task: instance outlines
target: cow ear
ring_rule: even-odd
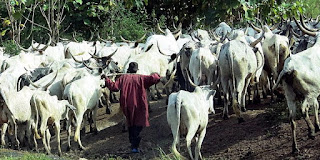
[[[171,55],[171,61],[175,60],[177,58],[177,54],[175,53]]]

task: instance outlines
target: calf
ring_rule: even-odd
[[[39,115],[41,119],[40,128],[40,132],[42,139],[42,141],[47,152],[49,154],[51,153],[50,148],[50,138],[47,139],[48,144],[46,143],[45,132],[47,129],[47,125],[53,123],[54,123],[55,127],[55,134],[57,139],[59,156],[61,156],[60,137],[60,120],[68,119],[68,113],[70,109],[75,111],[75,107],[69,104],[67,100],[58,100],[57,96],[50,96],[48,92],[44,91],[36,91],[32,96],[30,102],[31,107],[32,111],[32,118],[35,118],[35,123],[36,123],[34,131],[36,136],[38,134],[37,130],[39,121]]]
[[[171,93],[169,97],[167,112],[167,120],[171,128],[174,140],[171,148],[173,152],[176,156],[181,157],[180,153],[177,150],[176,146],[179,142],[180,130],[187,129],[186,141],[189,155],[191,159],[195,159],[202,158],[200,151],[202,143],[206,133],[206,127],[208,123],[208,113],[213,112],[214,114],[213,102],[213,98],[216,92],[216,91],[211,89],[208,85],[205,86],[197,86],[193,92],[189,92],[182,90],[178,91],[180,92]],[[197,137],[195,151],[195,157],[193,157],[191,149],[191,141],[198,132],[199,137]]]

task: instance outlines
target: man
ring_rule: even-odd
[[[139,135],[143,127],[147,127],[150,126],[148,118],[149,118],[147,97],[146,90],[148,88],[154,84],[158,83],[160,80],[159,74],[155,73],[148,76],[147,75],[131,74],[129,73],[136,73],[138,69],[138,64],[135,62],[131,62],[127,71],[128,74],[123,75],[118,78],[115,82],[113,82],[103,74],[100,78],[105,78],[105,85],[112,91],[120,91],[120,106],[125,116],[126,116],[127,124],[129,128],[129,140],[131,144],[131,153],[138,153],[140,152],[138,148],[141,138]]]

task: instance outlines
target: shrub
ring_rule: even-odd
[[[7,40],[5,41],[4,41],[3,45],[4,49],[4,53],[11,55],[18,55],[20,53],[20,49],[16,43],[12,40]]]

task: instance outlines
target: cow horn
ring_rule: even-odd
[[[123,35],[120,35],[121,40],[127,43],[132,43],[133,41],[126,40],[126,39],[121,36]]]
[[[146,32],[141,38],[136,41],[137,43],[138,41],[138,43],[143,41],[146,35]]]
[[[303,17],[301,13],[300,15],[300,21],[303,27],[307,30],[312,32],[316,32],[320,30],[312,29],[308,28],[305,23],[303,19]]]
[[[107,56],[101,58],[104,58],[108,60],[109,59],[117,52],[118,48],[113,52],[113,53]]]
[[[194,83],[190,78],[188,71],[186,71],[187,77],[189,82],[191,86],[195,87],[199,87],[195,84]]]
[[[251,23],[249,23],[251,27],[259,33],[262,32],[262,29],[259,28],[255,26]]]
[[[210,35],[217,41],[218,41],[222,40],[217,36],[213,30],[209,30]]]
[[[78,63],[82,63],[82,61],[77,60],[71,53],[70,54],[74,61]]]
[[[319,19],[320,15],[318,15],[315,21],[316,23],[312,26],[317,26],[319,23]]]
[[[278,23],[274,25],[269,29],[272,31],[279,27],[280,25],[280,23]]]
[[[19,43],[16,42],[17,46],[22,50],[26,52],[29,52],[30,50],[31,49],[26,49],[22,47]]]
[[[177,29],[171,33],[175,34],[181,32],[182,28],[182,23],[180,22]]]
[[[254,47],[263,39],[264,35],[265,32],[262,33],[262,34],[258,39],[251,43],[250,44],[251,47]]]
[[[182,33],[181,29],[180,31],[175,34],[174,35],[175,39],[177,40]]]
[[[165,34],[165,31],[162,30],[158,21],[157,26],[158,30],[164,34]]]
[[[37,88],[41,88],[43,90],[47,90],[48,87],[54,82],[57,77],[58,73],[58,71],[57,71],[54,77],[49,83],[44,86],[40,86],[36,84],[31,81],[29,76],[27,77],[31,85]]]
[[[72,36],[74,41],[76,42],[80,42],[74,37],[76,36],[76,32],[73,32]]]
[[[167,55],[163,53],[160,49],[158,42],[157,40],[157,46],[158,50],[160,53],[161,54],[165,56],[170,56],[172,55]]]
[[[92,41],[94,35],[91,29],[90,32],[90,37],[88,41]]]
[[[93,70],[95,68],[88,66],[83,60],[82,64],[86,67],[91,70]]]
[[[290,30],[294,36],[298,38],[302,36],[297,33],[291,28],[290,29]]]
[[[311,36],[316,36],[316,33],[314,32],[309,31],[304,28],[304,27],[299,24],[295,17],[293,17],[295,22],[300,29],[300,30],[306,34],[310,35]]]
[[[39,49],[40,44],[36,47],[35,47],[33,42],[34,42],[32,39],[32,45],[31,45],[34,50],[41,52],[45,51],[47,47],[51,44],[52,40],[52,38],[50,34],[48,32],[49,40],[48,42],[43,48]]]

